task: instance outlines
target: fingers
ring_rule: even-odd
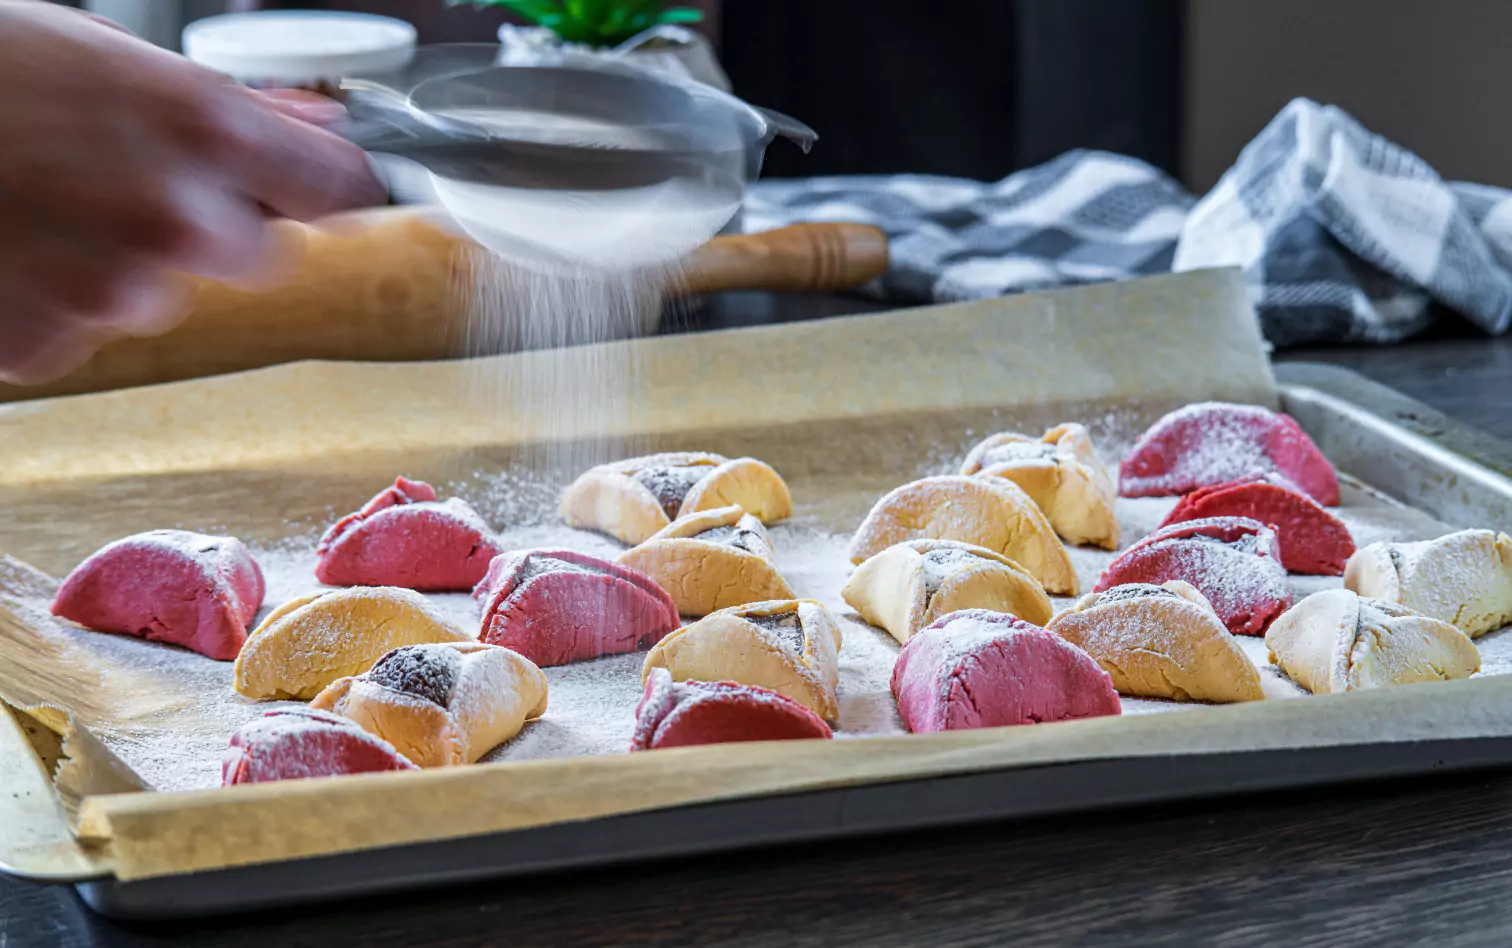
[[[36,298],[14,299],[0,318],[0,335],[7,344],[0,356],[0,382],[29,385],[53,381],[68,375],[89,361],[103,345],[125,336],[155,335],[168,331],[187,315],[187,292],[182,282],[143,271],[127,276],[112,292],[118,308],[86,317],[61,311],[55,302]]]
[[[85,365],[111,337],[100,335],[76,334],[53,338],[52,344],[29,362],[13,367],[0,366],[0,381],[18,385],[30,386],[53,382],[66,377]]]
[[[99,347],[114,336],[111,332],[76,322],[58,319],[54,314],[21,301],[12,301],[0,318],[0,335],[6,340],[6,348],[0,355],[0,381],[14,384],[31,385],[55,380],[76,369],[90,358]]]
[[[54,234],[36,233],[23,244],[0,246],[0,284],[7,290],[0,312],[0,379],[15,382],[45,381],[67,373],[89,358],[99,346],[120,336],[155,334],[171,328],[186,314],[184,281],[97,244],[80,243]]]
[[[146,337],[164,334],[179,325],[189,314],[190,289],[184,279],[175,275],[141,268],[122,277],[114,293],[116,304],[112,309],[95,315],[91,321],[110,334],[137,337]]]
[[[307,123],[323,127],[333,125],[345,119],[347,112],[344,106],[327,96],[301,90],[272,89],[262,91],[261,95],[265,103],[274,110]]]
[[[387,191],[378,179],[365,152],[336,135],[259,103],[242,120],[236,134],[249,137],[255,145],[233,158],[247,194],[276,213],[302,222],[341,211],[387,203]]]
[[[203,174],[185,174],[171,184],[169,206],[156,220],[156,239],[148,249],[157,264],[166,269],[223,280],[235,280],[259,272],[264,265],[267,242],[266,221],[260,208],[213,177]]]

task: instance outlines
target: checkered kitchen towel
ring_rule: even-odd
[[[745,209],[747,230],[765,229],[799,221],[862,221],[883,227],[892,237],[890,272],[863,291],[880,298],[907,303],[985,298],[1010,292],[1210,266],[1243,266],[1267,337],[1278,346],[1334,342],[1395,342],[1426,327],[1438,302],[1491,333],[1504,333],[1512,322],[1512,191],[1444,181],[1416,155],[1368,131],[1341,110],[1298,98],[1259,134],[1210,193],[1198,202],[1162,172],[1134,158],[1081,150],[993,183],[920,176],[818,178],[757,182]]]

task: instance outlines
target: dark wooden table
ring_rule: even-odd
[[[1140,809],[800,847],[390,896],[359,902],[206,922],[124,926],[94,917],[67,888],[41,888],[0,879],[0,947],[153,945],[174,942],[199,946],[480,946],[692,944],[756,946],[823,945],[1117,945],[1320,946],[1431,943],[1437,946],[1512,945],[1512,773],[1500,772]],[[1309,350],[1279,356],[1344,364],[1482,429],[1512,440],[1512,339],[1488,340],[1451,327],[1426,340],[1393,349]],[[855,312],[867,307],[853,300],[784,300],[733,296],[684,320],[691,327],[736,325]]]

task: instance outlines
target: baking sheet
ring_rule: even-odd
[[[0,577],[0,695],[13,705],[58,702],[158,787],[203,786],[213,775],[213,764],[184,765],[160,749],[164,729],[217,757],[228,730],[228,667],[198,659],[191,673],[166,646],[58,629],[36,613],[51,580],[105,541],[140,530],[173,525],[241,535],[257,550],[275,583],[271,605],[308,579],[310,540],[333,515],[352,509],[401,470],[473,500],[514,545],[558,539],[546,517],[558,487],[588,464],[642,450],[691,447],[764,457],[785,473],[798,500],[798,517],[776,532],[781,564],[795,586],[848,613],[835,595],[846,571],[843,540],[878,495],[910,478],[948,470],[977,438],[1003,428],[1034,431],[1068,418],[1088,422],[1111,458],[1158,413],[1204,397],[1275,405],[1276,394],[1238,274],[1222,270],[870,317],[449,365],[302,365],[172,386],[0,409],[0,440],[8,454],[0,475],[0,548],[31,562]],[[1132,719],[953,735],[844,741],[818,747],[772,745],[513,762],[506,766],[181,793],[84,794],[77,807],[80,833],[108,849],[108,866],[123,879],[485,832],[726,797],[1063,759],[1204,749],[1300,745],[1327,738],[1330,698],[1251,709],[1217,708],[1153,730]],[[628,656],[561,670],[553,680],[552,714],[500,753],[505,757],[618,750],[638,692],[637,659]],[[847,621],[841,730],[883,732],[895,728],[885,677],[894,647],[885,635]],[[1352,491],[1352,525],[1366,535],[1430,536],[1438,526]],[[636,370],[603,384],[570,413],[542,399],[550,381],[629,357]],[[1163,516],[1163,502],[1134,501],[1119,510],[1133,539]],[[1100,569],[1099,554],[1077,554],[1084,584]],[[1282,714],[1281,705],[1318,705],[1318,715]],[[569,544],[593,551],[606,541],[580,534]],[[37,656],[64,673],[42,681]],[[574,676],[594,685],[572,701]]]

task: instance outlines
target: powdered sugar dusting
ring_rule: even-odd
[[[691,489],[712,470],[707,466],[664,466],[649,468],[638,471],[632,476],[653,494],[669,518],[674,518],[678,515],[684,499]]]
[[[1182,425],[1201,418],[1201,436],[1184,440],[1184,451],[1164,476],[1150,479],[1178,484],[1210,484],[1236,480],[1247,476],[1262,475],[1275,470],[1274,463],[1265,451],[1264,435],[1273,417],[1270,412],[1254,406],[1223,406],[1224,410],[1216,410],[1213,403],[1203,403],[1184,407],[1162,419],[1156,426],[1175,431]]]
[[[983,453],[980,462],[982,468],[1014,461],[1027,461],[1054,458],[1057,448],[1056,444],[1039,440],[1007,442],[994,447]]]
[[[413,645],[396,649],[380,659],[366,674],[368,680],[400,692],[421,698],[443,708],[449,705],[462,666],[462,655],[454,648],[429,648],[424,645]]]
[[[806,638],[797,611],[788,613],[746,616],[747,620],[753,623],[766,635],[771,637],[783,649],[795,655],[802,655]]]
[[[418,769],[387,742],[369,733],[351,720],[325,712],[298,707],[273,712],[253,721],[233,735],[223,761],[223,775],[227,783],[259,782],[264,780],[297,779],[358,772]]]

